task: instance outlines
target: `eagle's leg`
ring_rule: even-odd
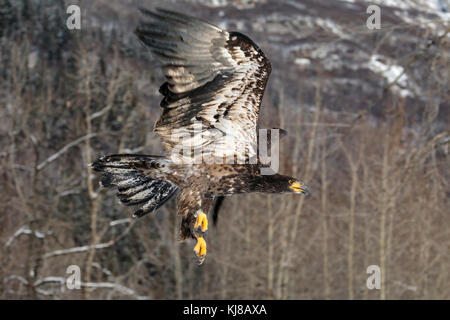
[[[199,264],[202,264],[206,260],[207,247],[205,239],[205,236],[208,229],[208,221],[207,216],[202,210],[198,210],[194,216],[196,220],[194,226],[194,235],[197,240],[197,242],[194,248],[194,251],[199,261]]]
[[[198,210],[194,216],[196,219],[194,226],[195,231],[197,232],[206,233],[208,229],[208,221],[207,216],[202,210]]]

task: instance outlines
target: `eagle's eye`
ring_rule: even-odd
[[[291,185],[296,181],[292,179],[291,178],[288,182],[290,183],[288,184],[292,184]]]

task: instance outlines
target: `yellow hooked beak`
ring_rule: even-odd
[[[298,181],[293,181],[289,187],[297,193],[301,193],[307,195],[311,194],[310,193],[310,190],[308,186],[307,185],[303,183]]]

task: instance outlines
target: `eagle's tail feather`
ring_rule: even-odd
[[[164,157],[141,155],[113,155],[100,158],[91,165],[94,171],[102,172],[101,185],[105,187],[117,187],[118,192],[117,195],[121,202],[128,206],[141,205],[139,209],[132,215],[135,217],[141,217],[157,209],[173,196],[177,189],[177,186],[168,181],[151,178],[146,172],[153,169],[157,170],[165,165],[167,161]]]

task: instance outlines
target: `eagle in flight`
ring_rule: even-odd
[[[206,250],[205,236],[208,229],[208,214],[214,206],[214,202],[222,202],[224,196],[242,193],[288,193],[309,194],[309,187],[298,179],[280,174],[262,174],[264,166],[256,156],[259,150],[257,133],[259,109],[271,68],[270,61],[252,40],[239,32],[228,32],[201,20],[181,14],[161,9],[152,10],[140,9],[147,21],[141,21],[135,32],[138,37],[160,63],[166,82],[160,86],[162,114],[153,129],[160,137],[168,155],[164,156],[120,154],[101,157],[92,164],[92,168],[101,174],[101,185],[118,189],[117,195],[121,202],[129,206],[139,206],[133,217],[141,217],[157,209],[178,191],[178,213],[181,217],[180,241],[191,237],[197,240],[194,251],[200,263],[205,262]]]

